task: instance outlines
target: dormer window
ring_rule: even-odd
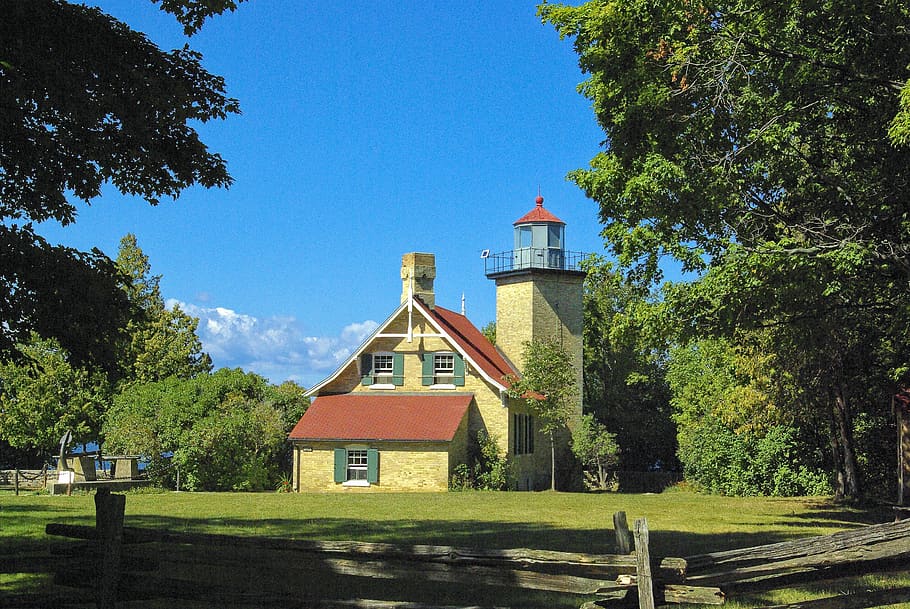
[[[391,352],[364,353],[361,357],[361,384],[376,389],[391,389],[404,384],[404,374],[403,355]]]
[[[422,385],[440,388],[452,388],[465,385],[465,368],[464,361],[458,353],[450,352],[430,352],[423,355]]]
[[[392,384],[393,376],[393,354],[389,353],[381,353],[373,355],[373,382],[376,384]]]
[[[434,356],[434,384],[454,384],[454,354],[450,353],[436,353]]]

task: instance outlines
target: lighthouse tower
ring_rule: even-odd
[[[585,274],[579,267],[585,255],[578,252],[570,252],[565,249],[565,223],[543,206],[543,197],[537,195],[535,208],[514,222],[514,250],[487,256],[485,264],[486,276],[496,282],[496,345],[517,368],[522,369],[524,344],[536,340],[557,340],[571,356],[577,375],[578,398],[577,413],[581,415],[581,394],[583,366],[583,285]]]

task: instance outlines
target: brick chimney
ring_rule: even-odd
[[[401,270],[402,288],[401,303],[405,302],[412,289],[414,295],[420,297],[422,301],[432,309],[435,305],[434,280],[436,275],[435,260],[435,255],[431,253],[421,253],[413,252],[403,254]]]

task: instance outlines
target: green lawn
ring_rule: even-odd
[[[825,499],[735,498],[709,496],[676,489],[660,494],[602,494],[473,492],[428,494],[323,494],[131,493],[127,496],[125,525],[184,531],[312,539],[335,539],[489,547],[521,547],[602,553],[613,552],[612,512],[625,510],[630,520],[646,517],[649,525],[652,554],[659,556],[682,556],[831,533],[867,523],[887,522],[892,515],[882,509],[852,509],[834,505]],[[0,556],[46,551],[67,542],[46,537],[43,529],[47,523],[94,524],[93,495],[56,496],[0,494]],[[36,576],[0,573],[0,594],[36,585]],[[844,583],[839,590],[851,584],[863,588],[910,584],[910,570],[890,577]],[[784,593],[767,598],[779,603],[790,598]],[[809,596],[800,590],[792,600]],[[826,590],[812,591],[812,596],[824,595]]]

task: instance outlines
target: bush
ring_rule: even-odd
[[[471,469],[466,463],[461,463],[454,468],[450,485],[450,490],[459,491],[471,490],[475,488],[475,480]]]
[[[592,414],[585,414],[581,419],[572,434],[571,447],[573,453],[586,469],[584,471],[584,484],[587,489],[596,491],[611,490],[615,487],[615,477],[613,473],[619,461],[619,448],[614,434],[609,432],[603,424],[597,421]]]
[[[286,396],[276,395],[277,389],[270,389],[264,378],[238,370],[222,369],[210,374],[200,375],[192,379],[169,378],[153,383],[131,386],[116,397],[105,421],[105,450],[145,455],[150,462],[147,472],[159,484],[172,484],[173,468],[179,468],[182,488],[188,490],[221,491],[257,491],[275,488],[285,467],[287,434],[304,402],[285,387]]]
[[[456,491],[476,489],[481,490],[503,490],[508,488],[510,464],[504,452],[500,450],[497,437],[481,429],[477,436],[477,449],[473,469],[466,464],[459,464],[454,468],[449,488]]]
[[[772,427],[762,436],[745,431],[738,434],[715,421],[706,421],[700,428],[688,428],[688,433],[680,435],[680,456],[687,480],[703,490],[724,495],[747,496],[761,495],[778,496],[824,495],[832,492],[826,473],[799,462],[802,457],[798,448],[796,428],[782,425]]]

